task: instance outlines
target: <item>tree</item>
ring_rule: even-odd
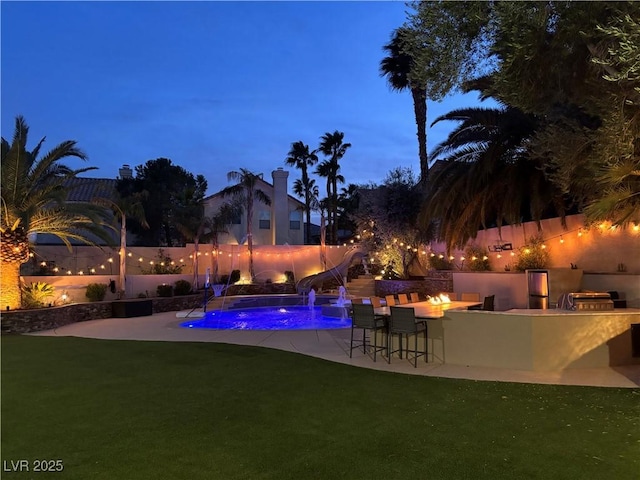
[[[60,163],[64,158],[73,157],[86,160],[87,156],[76,146],[77,142],[72,140],[63,141],[43,156],[38,158],[45,139],[41,139],[31,152],[27,150],[29,128],[23,116],[17,116],[12,144],[1,138],[1,208],[0,225],[1,297],[3,307],[20,308],[21,302],[20,265],[29,259],[30,236],[37,234],[52,234],[61,239],[69,249],[73,240],[96,245],[89,235],[94,235],[108,243],[112,241],[105,230],[107,213],[103,207],[87,203],[66,201],[69,190],[65,183],[79,174],[96,168],[90,167],[74,170]]]
[[[490,56],[483,49],[490,17],[487,2],[460,2],[421,1],[409,3],[414,12],[409,15],[407,24],[393,31],[392,41],[383,47],[390,54],[380,63],[380,73],[387,78],[392,89],[397,91],[410,90],[413,98],[419,148],[420,168],[420,183],[424,186],[428,178],[427,137],[426,129],[427,115],[427,100],[440,101],[450,93],[456,90],[467,80],[491,67]]]
[[[253,264],[253,248],[252,229],[254,200],[256,199],[269,207],[271,204],[271,199],[264,191],[258,188],[258,181],[262,180],[261,175],[253,173],[246,169],[242,168],[238,171],[232,171],[227,174],[228,181],[237,181],[236,185],[227,187],[219,193],[224,197],[233,197],[244,205],[244,209],[246,212],[247,226],[247,230],[246,234],[249,254],[249,271],[252,283],[255,281],[255,276]]]
[[[354,232],[356,231],[357,227],[352,217],[358,209],[359,205],[359,199],[360,187],[355,184],[350,184],[346,187],[342,188],[338,196],[338,211],[337,222],[339,230]]]
[[[185,239],[176,228],[179,216],[176,212],[182,207],[181,203],[186,199],[185,192],[191,189],[193,198],[203,198],[207,188],[207,183],[202,175],[195,176],[181,167],[173,164],[171,160],[164,158],[159,158],[154,160],[149,160],[143,165],[135,166],[136,176],[133,183],[133,192],[139,192],[148,191],[148,196],[143,202],[146,219],[150,228],[145,229],[137,222],[131,222],[131,231],[137,235],[139,242],[148,246],[165,246],[184,245]],[[120,192],[125,196],[129,192]]]
[[[149,194],[145,191],[141,192],[130,192],[127,196],[123,196],[116,191],[115,198],[111,199],[102,197],[93,199],[93,202],[109,208],[113,211],[115,221],[119,222],[120,226],[119,271],[118,294],[120,298],[126,298],[126,285],[127,231],[127,217],[135,219],[144,228],[148,228],[148,224],[144,215],[143,199]],[[132,183],[131,179],[122,179],[118,181],[121,185],[120,190],[124,191],[132,187]]]
[[[320,141],[319,151],[329,158],[320,164],[316,170],[316,174],[327,178],[327,197],[329,204],[328,218],[330,235],[329,242],[334,244],[338,241],[337,228],[337,199],[338,195],[337,190],[337,182],[344,182],[344,178],[339,173],[340,168],[339,161],[345,154],[347,150],[351,147],[351,143],[343,143],[344,137],[344,133],[336,130],[332,133],[328,132],[321,137]]]
[[[410,44],[404,39],[408,32],[406,28],[399,28],[394,31],[390,42],[382,48],[388,55],[380,63],[380,75],[386,78],[391,90],[400,92],[406,90],[410,90],[413,100],[414,112],[417,129],[417,134],[419,150],[420,172],[420,182],[426,182],[428,177],[427,136],[426,124],[427,120],[427,95],[426,88],[423,83],[411,80],[411,72],[415,68],[413,56],[407,52],[410,48]]]
[[[419,223],[425,229],[433,223],[438,224],[438,238],[445,241],[448,251],[455,247],[464,247],[468,240],[474,238],[480,228],[520,223],[531,220],[539,222],[543,218],[557,215],[564,219],[567,207],[567,200],[560,190],[547,179],[543,171],[541,159],[532,157],[526,148],[538,125],[538,119],[512,107],[498,109],[472,108],[455,110],[438,118],[434,123],[447,120],[461,122],[444,141],[434,149],[432,158],[439,160],[443,166],[431,181],[421,212]]]
[[[399,167],[389,172],[382,185],[359,186],[359,205],[352,217],[357,226],[361,240],[370,252],[376,252],[376,259],[385,267],[386,273],[396,278],[408,278],[411,266],[419,263],[418,248],[427,239],[426,232],[417,228],[416,219],[422,197],[421,188],[415,179],[411,169]]]
[[[208,241],[209,235],[207,231],[209,226],[209,220],[204,214],[204,206],[203,197],[197,189],[187,188],[182,194],[179,199],[179,205],[176,211],[176,216],[175,227],[185,240],[194,242],[194,250],[192,259],[193,275],[192,286],[194,290],[198,290],[199,286],[199,279],[198,275],[199,267],[199,245],[201,241]]]
[[[294,184],[294,193],[300,197],[304,198],[306,219],[305,236],[305,243],[310,243],[311,221],[311,199],[312,191],[315,185],[315,181],[309,178],[308,171],[308,167],[315,165],[319,161],[315,151],[309,151],[309,146],[304,144],[301,140],[292,144],[291,148],[285,161],[287,165],[296,167],[301,170],[302,177],[300,181],[296,180]]]
[[[640,220],[640,182],[636,173],[640,166],[640,122],[636,102],[638,98],[638,67],[640,3],[635,2],[529,2],[416,2],[409,24],[412,39],[411,52],[416,63],[415,71],[425,73],[425,80],[436,78],[426,74],[433,67],[445,76],[438,84],[443,92],[466,83],[475,76],[484,86],[484,95],[494,97],[503,103],[544,120],[525,147],[531,157],[541,159],[547,175],[565,194],[575,198],[590,220],[610,219],[616,226]],[[485,68],[473,67],[477,61]]]
[[[212,283],[217,283],[218,277],[218,263],[219,241],[219,235],[223,233],[228,233],[228,226],[234,218],[238,217],[242,212],[242,205],[236,202],[230,203],[223,203],[215,213],[206,220],[206,226],[214,254],[212,255],[213,279]]]
[[[637,20],[640,16],[640,4],[633,2],[550,2],[495,2],[492,6],[493,14],[491,51],[495,54],[499,66],[490,76],[490,94],[512,106],[546,120],[526,145],[531,156],[542,158],[547,176],[565,193],[575,198],[590,221],[612,220],[615,226],[640,221],[640,155],[640,116],[637,103],[639,84],[636,76],[640,37]]]

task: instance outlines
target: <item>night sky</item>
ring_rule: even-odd
[[[100,168],[83,176],[114,178],[122,164],[140,165],[152,159],[165,156],[192,173],[206,176],[211,194],[228,185],[225,173],[242,167],[261,174],[270,182],[270,171],[283,166],[291,143],[300,140],[316,149],[322,134],[339,129],[352,146],[341,162],[346,183],[381,182],[390,170],[398,166],[411,167],[417,176],[419,169],[415,123],[410,92],[392,93],[378,70],[385,43],[406,18],[404,2],[1,2],[2,136],[11,141],[15,116],[22,114],[31,128],[29,148],[46,135],[45,151],[64,140],[73,139],[89,155],[89,162],[64,161],[73,167],[95,166]],[[441,103],[429,102],[429,122],[455,108],[479,105],[476,94],[451,96]],[[446,121],[429,130],[429,150],[445,138],[454,125]],[[300,175],[292,167],[289,185]]]

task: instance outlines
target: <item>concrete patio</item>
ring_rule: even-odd
[[[383,357],[376,362],[359,350],[354,350],[353,358],[349,358],[350,329],[332,330],[304,330],[278,331],[189,329],[178,326],[186,319],[176,317],[176,312],[167,312],[144,317],[130,318],[115,318],[80,322],[55,329],[31,334],[43,336],[69,336],[113,340],[159,341],[184,342],[213,342],[264,347],[298,353],[331,361],[360,367],[406,374],[489,381],[611,387],[640,388],[640,365],[633,365],[604,368],[569,369],[555,372],[539,372],[491,368],[470,367],[435,363],[426,363],[420,360],[416,369],[406,360],[394,358],[389,365]]]

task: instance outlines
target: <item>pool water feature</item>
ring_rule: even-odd
[[[306,330],[351,328],[351,319],[347,316],[342,318],[322,315],[321,307],[299,306],[278,306],[269,307],[223,310],[216,310],[207,312],[204,318],[191,320],[181,323],[181,327],[185,328],[235,330]]]

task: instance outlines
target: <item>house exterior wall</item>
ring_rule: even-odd
[[[299,211],[304,204],[287,194],[288,171],[279,168],[272,172],[273,185],[261,180],[258,187],[270,198],[271,202],[269,206],[255,199],[253,212],[252,231],[254,245],[304,245],[304,233],[302,221],[299,229],[291,229],[289,220],[291,212]],[[233,224],[228,226],[229,233],[219,235],[219,244],[241,245],[246,243],[247,221],[245,210],[241,215],[239,224]],[[212,216],[222,204],[230,200],[216,194],[205,199],[205,216]],[[269,228],[261,228],[261,221],[269,220]]]

